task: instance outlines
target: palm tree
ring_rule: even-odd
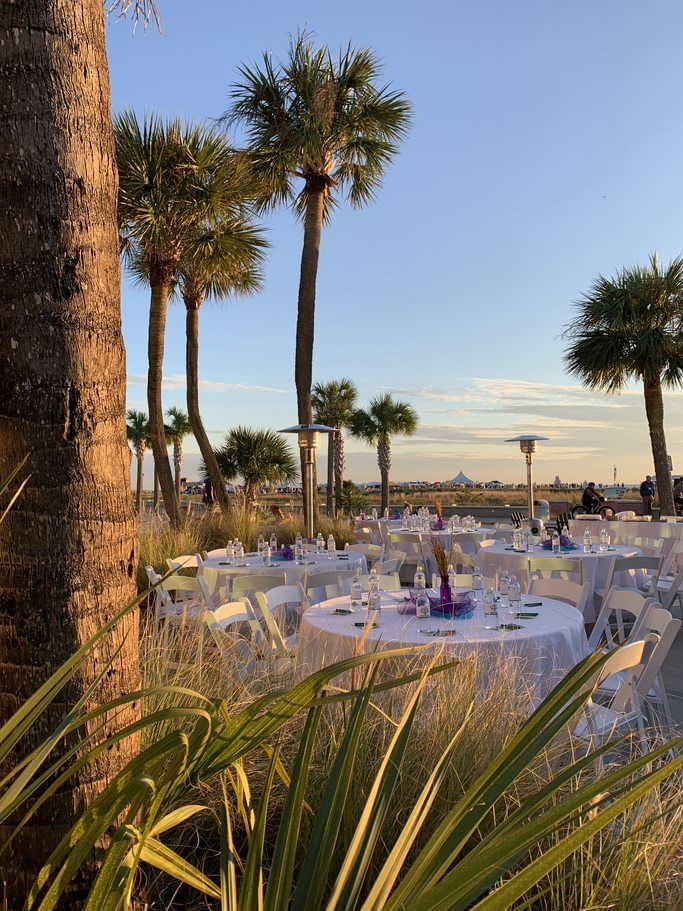
[[[180,498],[180,483],[182,471],[183,451],[183,439],[192,432],[187,413],[176,407],[172,407],[167,410],[167,416],[169,420],[167,427],[168,438],[173,447],[174,476],[175,492],[177,498]]]
[[[577,306],[577,315],[564,332],[570,343],[564,357],[569,371],[580,377],[586,386],[612,393],[619,392],[631,378],[642,382],[661,513],[674,516],[671,474],[664,429],[663,387],[683,386],[683,257],[678,257],[663,269],[655,253],[646,266],[633,266],[622,270],[612,279],[599,276]]]
[[[229,499],[214,452],[203,424],[199,407],[199,312],[202,304],[208,297],[219,301],[233,294],[248,295],[260,289],[262,281],[261,265],[267,245],[260,229],[253,224],[243,206],[250,189],[249,183],[238,175],[235,180],[234,211],[217,222],[196,226],[179,267],[178,288],[186,307],[186,356],[187,402],[190,425],[197,442],[218,503],[225,515],[229,509]]]
[[[225,138],[216,128],[203,125],[186,125],[177,119],[166,122],[153,115],[146,116],[141,126],[134,113],[129,111],[117,116],[115,123],[117,157],[120,177],[118,210],[123,249],[137,277],[143,272],[151,290],[148,342],[148,381],[147,388],[151,446],[167,513],[173,526],[179,523],[178,504],[164,436],[163,411],[161,394],[165,330],[168,302],[187,240],[196,225],[221,216],[231,199],[229,164],[232,154]]]
[[[266,206],[289,204],[303,223],[303,246],[300,269],[296,339],[295,374],[299,423],[312,423],[311,396],[316,285],[322,226],[330,221],[332,210],[344,197],[357,209],[372,201],[410,123],[411,107],[404,95],[379,83],[380,69],[377,57],[371,50],[348,47],[335,61],[327,47],[315,49],[306,35],[300,35],[291,43],[287,61],[280,63],[265,53],[262,67],[241,67],[242,80],[232,91],[232,103],[222,120],[243,126],[256,175],[260,183]]]
[[[327,497],[327,515],[335,516],[341,501],[343,490],[344,446],[342,428],[348,427],[356,406],[358,391],[351,379],[343,378],[341,380],[315,384],[312,391],[312,404],[315,421],[337,428],[337,432],[328,436]]]
[[[38,0],[27,5],[1,4],[0,99],[2,138],[0,145],[0,252],[3,354],[0,363],[0,477],[5,477],[29,451],[29,482],[0,529],[0,617],[0,726],[95,631],[135,596],[135,566],[138,556],[136,522],[130,488],[130,454],[125,431],[125,358],[120,317],[120,284],[116,211],[116,174],[102,0],[83,0],[76,5]],[[0,827],[2,893],[6,907],[21,908],[35,874],[93,794],[99,793],[139,749],[135,737],[123,739],[80,774],[58,798],[39,808],[10,844],[6,826]],[[53,709],[55,717],[65,718],[80,696],[102,703],[139,688],[138,617],[134,610],[78,670]],[[13,755],[17,767],[44,740],[44,726],[34,725]],[[113,733],[136,719],[131,704],[110,714],[104,726]],[[63,748],[68,751],[78,744],[67,736]],[[60,745],[49,759],[59,765]],[[76,908],[80,896],[76,889],[70,898]]]
[[[397,435],[412,436],[417,428],[418,418],[414,409],[406,403],[395,399],[388,393],[372,399],[367,410],[360,409],[355,412],[350,423],[353,435],[377,447],[377,457],[381,478],[381,512],[388,508],[389,496],[389,473],[391,465],[391,438]]]
[[[143,479],[144,471],[144,457],[149,441],[149,426],[147,416],[144,412],[133,410],[127,410],[127,439],[131,443],[137,462],[136,496],[135,500],[136,508],[139,515],[142,509]]]
[[[224,479],[229,481],[242,477],[246,504],[251,506],[255,505],[258,489],[267,484],[273,485],[296,479],[298,475],[295,458],[289,445],[281,435],[271,430],[259,430],[239,425],[228,433],[222,446],[214,451]]]

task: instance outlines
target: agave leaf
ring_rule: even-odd
[[[143,842],[140,853],[141,860],[181,882],[212,898],[220,899],[221,895],[220,891],[211,880],[197,868],[171,849],[156,839],[148,838]]]
[[[270,763],[268,773],[265,781],[254,828],[250,840],[238,904],[239,911],[263,911],[263,856],[270,797],[276,771],[278,755],[275,749]]]
[[[221,911],[238,911],[237,874],[236,853],[232,833],[231,816],[228,796],[223,779],[221,783],[222,793],[222,800],[218,812],[220,827],[220,871]]]
[[[309,711],[292,772],[290,785],[278,830],[266,891],[264,905],[265,911],[284,911],[288,908],[294,876],[294,868],[302,815],[305,804],[305,791],[310,770],[311,758],[322,710],[319,705]]]
[[[373,684],[378,668],[376,664],[367,669],[363,689],[353,705],[348,725],[330,772],[328,783],[317,813],[306,854],[302,863],[296,888],[291,903],[291,911],[309,911],[320,906],[325,888],[333,852],[341,824],[363,727],[373,691]]]
[[[423,675],[422,679],[409,701],[384,755],[353,835],[326,906],[326,911],[339,911],[355,907],[375,847],[394,794],[394,789],[411,733],[412,727],[427,677]]]
[[[166,814],[153,825],[148,833],[150,837],[156,837],[183,823],[194,816],[200,813],[208,812],[208,807],[201,804],[188,804]]]
[[[445,778],[456,746],[472,714],[471,704],[461,724],[435,766],[419,796],[402,830],[375,881],[360,911],[383,911],[386,900],[399,876],[406,858],[425,822],[440,788]]]

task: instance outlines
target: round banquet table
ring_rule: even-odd
[[[433,616],[428,619],[418,619],[413,615],[399,614],[397,600],[407,593],[403,592],[382,593],[377,627],[368,631],[353,625],[366,619],[366,608],[359,605],[351,615],[335,615],[331,612],[337,608],[348,609],[351,603],[348,596],[328,600],[308,609],[303,615],[299,633],[298,660],[303,671],[308,673],[347,657],[379,649],[431,645],[445,650],[447,658],[475,656],[485,664],[503,658],[522,658],[524,678],[533,686],[536,699],[543,698],[574,665],[589,654],[582,614],[565,603],[547,598],[527,597],[523,601],[542,604],[526,609],[538,613],[536,618],[515,620],[522,629],[511,631],[488,629],[499,625],[496,616],[484,616],[483,604],[478,604],[471,619],[452,619]],[[455,629],[454,637],[433,637],[425,635],[424,630],[442,630]]]
[[[590,530],[594,544],[598,540],[600,533],[604,528],[610,536],[612,541],[625,544],[628,538],[639,537],[652,539],[671,538],[678,540],[683,540],[683,522],[651,521],[644,520],[640,518],[633,520],[611,520],[613,521],[584,519],[571,520],[569,524],[570,535],[577,541],[582,541],[583,535],[586,530]]]
[[[318,573],[351,570],[356,571],[360,568],[362,574],[368,573],[365,555],[354,552],[338,551],[332,559],[327,552],[321,554],[315,553],[306,554],[301,563],[274,558],[268,566],[264,565],[261,557],[254,553],[247,554],[240,565],[228,564],[224,548],[209,552],[207,560],[200,566],[199,574],[217,573],[234,575],[243,574],[285,575],[287,584],[303,582],[305,575],[312,576]]]
[[[481,549],[478,555],[479,563],[485,577],[492,577],[505,570],[517,577],[523,591],[527,591],[529,583],[528,558],[554,558],[553,554],[540,546],[534,546],[527,552],[513,551],[509,545],[500,540],[494,544]],[[612,559],[616,557],[627,557],[639,555],[641,550],[632,546],[615,545],[602,554],[594,543],[595,552],[584,553],[581,545],[577,550],[562,552],[557,558],[581,561],[583,572],[583,581],[589,584],[592,596],[596,590],[605,586]],[[626,571],[617,573],[613,583],[625,587],[640,588],[646,579],[643,572]],[[596,620],[594,597],[589,597],[584,619],[587,624]]]

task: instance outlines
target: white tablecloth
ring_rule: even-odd
[[[683,540],[683,523],[652,521],[630,521],[616,520],[612,521],[598,520],[585,520],[577,519],[569,522],[570,534],[577,542],[582,542],[584,532],[589,529],[596,544],[601,531],[605,529],[613,542],[625,544],[627,538],[642,537],[653,539],[664,538],[673,538],[677,540]]]
[[[398,614],[396,601],[383,593],[377,628],[367,631],[353,626],[366,618],[366,609],[359,607],[352,615],[340,616],[331,614],[335,607],[350,607],[349,597],[333,599],[308,609],[302,618],[299,636],[299,661],[304,672],[312,671],[352,655],[381,648],[391,648],[430,644],[447,652],[447,658],[475,655],[485,663],[503,657],[518,657],[524,659],[524,676],[534,686],[537,698],[541,698],[588,652],[583,617],[575,608],[555,600],[535,597],[522,600],[542,602],[542,607],[528,607],[529,611],[539,612],[535,619],[516,621],[523,629],[509,632],[486,629],[498,625],[496,616],[485,616],[481,605],[476,606],[473,618],[452,620],[440,617],[419,620],[413,615]],[[422,629],[456,629],[456,637],[436,638],[424,636]]]
[[[493,577],[496,573],[505,570],[517,577],[524,592],[529,588],[528,558],[538,558],[553,557],[552,553],[539,546],[528,552],[513,552],[505,542],[500,541],[479,551],[479,563],[485,577]],[[585,554],[580,546],[576,551],[569,551],[560,555],[562,559],[580,560],[583,568],[583,581],[589,583],[592,595],[596,589],[603,588],[606,582],[611,562],[615,557],[637,556],[640,552],[637,548],[618,545],[604,553],[597,552]],[[640,588],[645,580],[644,573],[619,572],[614,583],[624,587]],[[585,616],[585,622],[592,622],[596,619],[594,597],[590,597]]]
[[[220,573],[231,574],[285,575],[287,585],[303,581],[306,575],[311,576],[321,572],[357,571],[359,567],[363,574],[367,573],[367,564],[365,555],[353,552],[338,551],[335,558],[330,558],[327,553],[320,554],[314,553],[306,555],[302,563],[298,564],[294,561],[273,561],[271,565],[265,566],[261,558],[256,554],[245,555],[244,566],[228,565],[224,549],[209,552],[208,559],[199,570],[200,574]]]

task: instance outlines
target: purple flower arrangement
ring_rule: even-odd
[[[442,516],[438,516],[437,521],[431,524],[431,530],[438,531],[443,531],[445,527],[445,523]]]
[[[576,550],[577,546],[566,534],[560,534],[560,546],[561,550],[566,551]],[[552,539],[547,539],[542,545],[545,550],[552,550]]]
[[[290,561],[294,560],[294,552],[290,544],[284,544],[279,550],[276,555],[277,559],[285,561]]]

